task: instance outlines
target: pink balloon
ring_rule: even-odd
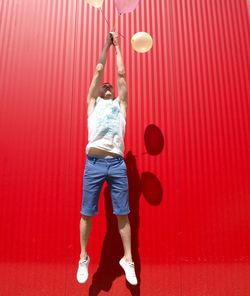
[[[139,0],[116,0],[115,2],[117,9],[120,14],[124,13],[128,13],[133,11],[137,6],[139,2]]]

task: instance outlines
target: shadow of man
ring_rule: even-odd
[[[106,227],[107,231],[104,238],[99,264],[98,268],[93,276],[91,285],[89,289],[89,296],[97,296],[102,291],[109,291],[114,280],[121,275],[125,276],[124,272],[120,266],[118,261],[124,256],[121,238],[118,230],[117,219],[112,210],[112,205],[109,188],[105,186],[104,192],[106,215]],[[126,286],[130,291],[132,296],[136,296],[140,295],[140,281],[141,265],[139,253],[139,241],[138,237],[139,233],[139,202],[141,194],[141,187],[140,176],[136,164],[136,159],[130,150],[126,155],[125,159],[127,170],[129,189],[129,198],[130,210],[129,217],[131,228],[131,243],[132,255],[135,265],[135,269],[138,281],[136,286],[130,285],[126,280]]]

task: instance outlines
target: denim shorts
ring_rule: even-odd
[[[81,209],[80,213],[84,215],[89,216],[97,215],[98,211],[98,203],[101,189],[104,182],[106,180],[108,184],[110,190],[113,210],[113,214],[120,215],[124,215],[130,213],[129,204],[128,187],[127,168],[123,157],[117,156],[110,158],[87,156],[86,162],[85,166],[83,183],[82,198],[82,202]]]

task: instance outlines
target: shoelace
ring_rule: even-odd
[[[88,259],[88,258],[84,260],[79,262],[79,263],[81,266],[85,264],[86,262],[87,264]]]
[[[129,267],[130,267],[129,271],[130,275],[135,277],[135,270],[134,263],[130,262],[128,262]]]

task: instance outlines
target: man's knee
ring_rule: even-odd
[[[83,221],[88,221],[92,219],[92,216],[88,216],[84,214],[81,214],[81,219],[85,220]]]
[[[119,223],[123,223],[124,224],[129,223],[129,221],[128,214],[123,214],[125,215],[116,215]]]

